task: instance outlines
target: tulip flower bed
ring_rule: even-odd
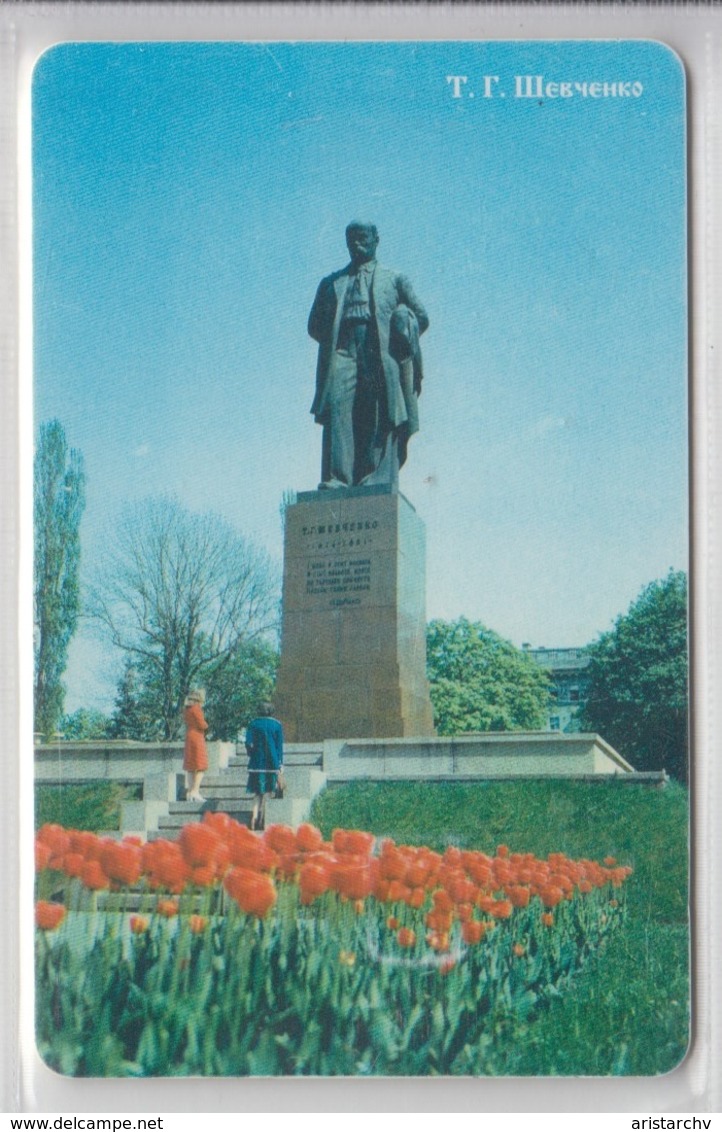
[[[608,858],[602,864],[551,853],[545,861],[499,846],[493,855],[450,847],[442,855],[425,847],[402,846],[361,831],[335,830],[329,843],[313,825],[274,826],[259,836],[218,812],[183,828],[178,842],[115,841],[53,825],[44,826],[37,835],[37,1036],[40,1053],[52,1068],[73,1075],[473,1074],[483,1071],[484,1053],[508,1019],[530,1019],[557,995],[623,914],[623,885],[631,870]]]

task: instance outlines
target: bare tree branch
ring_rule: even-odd
[[[156,674],[160,709],[167,738],[177,734],[181,704],[191,684],[203,678],[203,672],[231,657],[242,644],[277,628],[279,575],[266,554],[236,532],[226,521],[211,513],[192,513],[171,497],[151,498],[126,509],[109,542],[88,598],[87,611],[114,646],[143,661]]]

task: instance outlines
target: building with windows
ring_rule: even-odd
[[[532,648],[530,644],[524,643],[522,647],[535,661],[549,673],[551,685],[547,724],[547,730],[571,733],[582,731],[579,716],[587,698],[589,685],[587,670],[590,663],[590,657],[585,648],[548,648],[540,647]]]

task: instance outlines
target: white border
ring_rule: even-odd
[[[698,4],[579,6],[571,4],[350,5],[328,4],[13,4],[0,2],[0,261],[6,266],[0,277],[0,470],[3,486],[0,495],[0,701],[4,772],[0,803],[4,810],[0,849],[5,884],[0,937],[0,1035],[5,1055],[0,1060],[0,1104],[4,1112],[41,1113],[443,1112],[526,1113],[713,1113],[722,1110],[722,917],[720,912],[722,767],[717,739],[722,721],[720,646],[722,642],[722,234],[722,8]],[[62,41],[310,39],[409,40],[475,39],[658,39],[677,51],[687,70],[690,150],[690,207],[693,533],[694,793],[693,844],[694,886],[694,1038],[689,1056],[679,1068],[660,1078],[582,1079],[292,1079],[154,1080],[113,1081],[64,1079],[48,1071],[34,1054],[31,972],[29,956],[32,771],[28,750],[19,757],[19,719],[30,735],[28,696],[31,661],[27,642],[18,662],[18,609],[28,612],[32,509],[29,489],[32,458],[29,272],[30,218],[29,89],[32,66],[45,48]],[[23,807],[13,804],[21,790]]]

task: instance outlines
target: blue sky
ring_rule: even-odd
[[[89,498],[83,525],[84,565],[89,569],[124,503],[158,492],[174,493],[190,508],[215,510],[281,560],[279,504],[284,489],[314,489],[319,478],[320,430],[310,415],[316,350],[304,327],[318,280],[347,261],[342,233],[350,218],[370,219],[380,227],[379,260],[408,274],[429,312],[420,434],[414,438],[400,486],[427,524],[428,616],[477,618],[519,644],[580,645],[607,628],[647,582],[687,563],[687,438],[684,79],[678,59],[660,43],[535,43],[61,45],[40,58],[33,87],[35,419],[60,418],[71,444],[84,451]],[[74,643],[67,675],[69,708],[111,704],[118,659],[83,631]],[[528,73],[553,82],[641,82],[641,97],[515,98],[514,76]],[[482,75],[498,75],[504,98],[483,99]],[[454,99],[448,74],[467,74],[462,98]]]

